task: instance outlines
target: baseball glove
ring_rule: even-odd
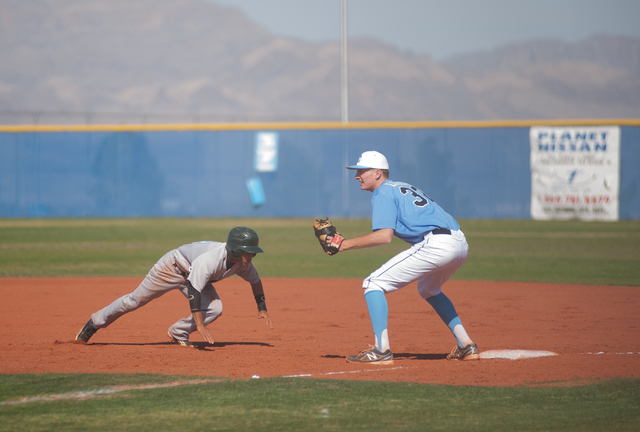
[[[337,231],[336,227],[327,219],[316,219],[313,225],[315,235],[318,239],[321,246],[327,255],[334,255],[338,253],[342,242],[344,239]]]

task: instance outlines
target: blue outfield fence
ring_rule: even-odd
[[[346,166],[355,163],[362,152],[375,149],[386,155],[390,164],[391,179],[412,183],[422,189],[457,218],[530,219],[531,186],[529,128],[534,124],[506,123],[410,123],[342,125],[338,124],[211,126],[201,125],[173,126],[0,127],[0,218],[93,217],[319,217],[369,218],[371,213],[371,194],[361,190]],[[620,219],[640,219],[640,120],[621,124],[621,162]],[[573,125],[577,123],[540,122],[539,125]],[[621,123],[593,121],[594,125]]]

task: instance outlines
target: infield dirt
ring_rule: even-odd
[[[136,288],[142,278],[2,278],[0,282],[0,320],[3,330],[0,336],[0,373],[151,373],[248,379],[252,377],[307,376],[315,378],[390,381],[460,385],[508,386],[580,384],[604,378],[640,376],[640,348],[638,311],[640,307],[640,287],[535,284],[529,283],[449,281],[443,291],[452,299],[465,326],[481,351],[505,349],[553,351],[557,356],[515,360],[496,359],[465,362],[447,361],[446,356],[455,344],[453,336],[427,303],[419,297],[415,284],[387,296],[389,307],[389,334],[396,363],[386,366],[370,366],[346,363],[345,357],[367,348],[374,340],[359,279],[263,279],[269,312],[275,323],[275,329],[268,329],[264,320],[257,319],[257,308],[248,284],[237,277],[215,284],[224,306],[223,315],[210,326],[216,342],[213,346],[204,343],[197,332],[190,337],[199,349],[181,347],[169,342],[166,330],[173,322],[189,314],[188,301],[177,291],[173,291],[141,308],[120,318],[108,328],[99,330],[87,344],[74,341],[75,335],[94,312]]]

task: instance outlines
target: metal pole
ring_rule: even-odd
[[[347,0],[341,0],[342,9],[341,20],[341,77],[342,109],[342,123],[347,125],[349,116],[348,113],[349,110],[348,105],[348,52],[347,14]]]

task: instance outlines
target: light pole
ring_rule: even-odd
[[[349,117],[348,113],[349,109],[348,104],[348,43],[347,20],[347,0],[341,0],[342,11],[341,16],[341,89],[342,99],[341,97],[342,105],[342,123],[347,124],[349,120],[348,117]]]

